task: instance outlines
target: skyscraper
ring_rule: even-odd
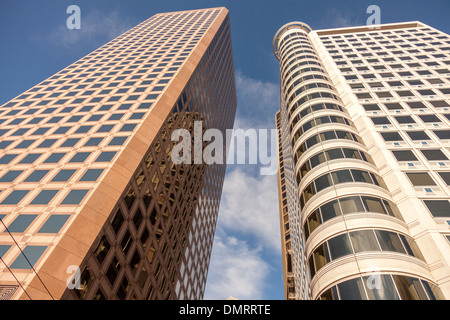
[[[280,110],[276,116],[276,124],[280,131],[278,143],[280,212],[282,235],[286,299],[450,299],[450,102],[450,36],[420,22],[412,22],[321,30],[315,31],[303,22],[292,22],[281,27],[274,37],[273,48],[280,65]]]
[[[203,129],[214,128],[223,131],[233,127],[236,99],[228,10],[224,7],[157,14],[42,82],[0,107],[1,136],[0,175],[0,299],[199,299],[203,296],[225,170],[223,164],[174,164],[171,155],[172,147],[179,141],[172,141],[172,132],[178,128],[193,131],[194,121],[201,121]]]

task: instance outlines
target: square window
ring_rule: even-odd
[[[78,152],[71,158],[69,162],[72,163],[79,163],[83,162],[88,158],[91,153],[89,152]]]
[[[12,170],[4,174],[2,178],[0,178],[0,182],[12,182],[24,171],[22,170]]]
[[[52,134],[64,134],[68,131],[69,131],[71,127],[60,127]]]
[[[24,157],[19,163],[22,164],[28,164],[32,163],[38,159],[42,154],[38,153],[40,154],[29,154]]]
[[[49,148],[58,140],[56,139],[47,139],[42,142],[42,143],[37,146],[37,148]]]
[[[31,202],[30,204],[33,205],[45,205],[49,203],[54,197],[58,192],[58,190],[42,190]]]
[[[31,269],[36,263],[45,251],[47,247],[48,246],[39,246],[29,245],[24,249],[12,264],[10,268],[13,269]]]
[[[67,154],[63,153],[53,153],[43,162],[46,163],[57,163]]]
[[[417,140],[431,140],[429,136],[423,131],[408,131],[406,132],[411,139],[412,140],[416,141]]]
[[[117,137],[113,138],[109,144],[109,145],[114,146],[118,146],[123,145],[123,144],[127,139],[127,137]]]
[[[8,164],[18,156],[18,154],[7,154],[3,156],[0,160],[0,164]]]
[[[85,174],[81,177],[80,181],[97,181],[97,180],[102,173],[103,171],[103,169],[88,169]]]
[[[109,151],[105,151],[100,154],[95,161],[96,162],[110,162],[114,157],[116,153],[117,152]]]
[[[426,172],[407,172],[406,174],[409,179],[414,186],[427,186],[436,185],[436,184],[429,174]]]
[[[434,161],[444,160],[448,160],[448,158],[442,151],[438,149],[434,150],[430,149],[423,149],[425,150],[420,150],[422,153],[427,159],[427,160]]]
[[[124,124],[120,130],[120,132],[130,132],[134,130],[134,128],[138,125],[136,124]]]
[[[103,125],[96,131],[99,132],[111,132],[111,131],[114,127],[114,125]]]
[[[77,205],[81,202],[88,192],[90,190],[71,190],[61,203],[63,205]]]
[[[55,214],[50,216],[44,224],[39,230],[38,233],[58,233],[64,225],[68,219],[69,219],[70,215],[65,215]]]
[[[16,205],[31,191],[29,190],[13,190],[0,204],[3,205]]]
[[[101,142],[104,139],[100,137],[93,137],[95,138],[91,138],[83,145],[86,146],[98,146]]]
[[[398,162],[399,161],[419,161],[411,150],[399,150],[397,151],[392,151]]]
[[[438,173],[444,181],[449,187],[450,184],[450,172],[438,172]]]
[[[439,217],[437,218],[446,217],[446,218],[450,217],[450,202],[447,200],[424,200],[424,202],[433,217]]]
[[[30,174],[24,181],[25,182],[37,182],[41,181],[44,176],[50,171],[48,170],[36,170]]]
[[[9,225],[8,230],[11,232],[25,232],[25,231],[35,219],[38,216],[35,214],[21,214]]]
[[[75,169],[63,169],[58,172],[58,174],[50,181],[55,182],[67,182],[73,175],[76,171]]]

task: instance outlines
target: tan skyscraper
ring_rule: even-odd
[[[207,9],[157,14],[0,107],[1,136],[0,147],[0,299],[199,299],[203,296],[226,165],[186,164],[174,165],[170,152],[177,141],[171,141],[173,129],[183,128],[192,132],[194,121],[202,121],[203,129],[214,128],[223,131],[233,127],[236,99],[228,10],[224,8]]]
[[[280,64],[280,110],[275,117],[280,132],[278,142],[280,213],[283,249],[286,299],[450,299],[450,69],[450,36],[420,22],[401,23],[322,30],[315,31],[302,22],[293,22],[280,27],[273,41],[274,52]]]

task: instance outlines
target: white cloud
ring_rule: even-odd
[[[238,167],[236,169],[227,174],[224,183],[218,221],[218,225],[226,230],[254,237],[265,248],[277,251],[281,250],[278,200],[277,179],[276,175],[259,176],[256,178]]]
[[[118,36],[135,25],[136,23],[132,22],[130,18],[122,16],[116,11],[106,12],[95,10],[89,12],[85,14],[82,7],[81,9],[81,29],[68,29],[65,23],[62,24],[47,36],[47,40],[56,46],[63,47],[67,49],[72,49],[76,46],[83,44],[100,45]],[[71,17],[68,13],[67,18]]]
[[[231,296],[240,300],[251,299],[258,300],[264,298],[264,288],[266,285],[270,267],[261,257],[261,248],[251,248],[246,242],[230,236],[220,236],[216,235],[214,242],[214,248],[209,270],[208,279],[205,290],[205,300],[224,300]]]
[[[275,114],[279,107],[279,85],[271,82],[266,82],[249,77],[245,75],[238,69],[235,73],[237,97],[238,103],[237,118],[242,127],[263,128],[273,128],[275,125]]]

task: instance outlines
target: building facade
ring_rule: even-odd
[[[214,128],[223,131],[233,128],[236,100],[233,62],[228,11],[224,7],[157,14],[42,82],[0,107],[1,136],[0,175],[0,299],[199,299],[203,298],[226,164],[176,164],[172,161],[171,150],[179,141],[172,138],[173,129],[185,129],[192,133],[195,121],[201,122],[203,130]]]
[[[286,299],[450,299],[450,36],[420,22],[413,22],[321,30],[315,31],[302,22],[293,22],[280,27],[273,40],[274,53],[280,64],[280,109],[275,118],[280,131],[278,144],[280,212],[282,235]]]

